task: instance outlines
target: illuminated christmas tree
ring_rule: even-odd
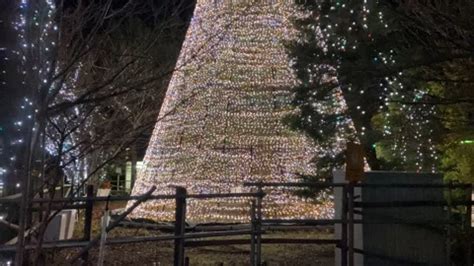
[[[301,180],[298,174],[313,174],[315,169],[310,160],[319,152],[316,146],[302,135],[289,129],[281,120],[295,111],[291,104],[292,98],[292,88],[296,82],[283,42],[294,35],[290,19],[295,9],[291,1],[244,1],[198,0],[181,52],[144,160],[144,164],[131,194],[142,194],[155,184],[159,194],[170,194],[175,192],[169,185],[185,186],[190,194],[209,193],[226,193],[249,191],[242,186],[245,181],[288,182]],[[289,189],[272,191],[264,198],[264,217],[295,218],[329,217],[333,214],[329,203],[315,204],[298,197]],[[249,220],[249,199],[209,199],[209,200],[188,200],[187,214],[188,220],[194,222],[233,222]],[[174,205],[172,201],[149,201],[142,204],[132,213],[131,217],[158,220],[174,220]]]

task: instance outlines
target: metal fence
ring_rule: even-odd
[[[353,215],[363,208],[384,208],[426,206],[466,206],[466,216],[472,213],[473,200],[415,201],[391,201],[363,202],[354,200],[354,188],[358,187],[387,188],[430,188],[461,189],[472,191],[472,185],[436,184],[363,184],[341,183],[244,183],[254,192],[246,193],[200,194],[189,194],[183,187],[176,187],[175,195],[152,195],[154,188],[143,195],[135,196],[123,196],[93,197],[93,186],[87,187],[87,197],[52,199],[32,199],[32,211],[44,211],[44,204],[49,204],[50,209],[85,209],[84,236],[80,239],[46,242],[42,245],[42,249],[81,248],[81,250],[73,260],[81,260],[85,264],[89,259],[89,250],[99,243],[99,236],[91,239],[93,207],[95,202],[104,202],[136,200],[134,204],[108,226],[106,231],[110,231],[115,227],[137,206],[144,201],[152,200],[175,199],[175,219],[172,227],[173,234],[157,236],[129,237],[113,238],[107,239],[106,245],[161,241],[174,241],[174,265],[180,266],[190,264],[185,252],[186,248],[221,245],[250,245],[250,265],[262,265],[262,244],[300,244],[333,245],[341,249],[341,265],[354,265],[354,253],[360,253],[369,256],[373,255],[354,247],[354,224],[365,224],[364,219],[355,219]],[[341,188],[343,192],[341,217],[330,219],[266,219],[262,211],[265,194],[264,190],[290,187],[311,188]],[[226,230],[213,230],[202,232],[186,232],[186,199],[233,198],[243,198],[250,198],[251,206],[249,210],[250,224],[246,224],[239,227],[233,226]],[[317,226],[326,226],[340,224],[342,229],[340,238],[326,239],[267,238],[263,237],[267,228],[290,229],[309,228]],[[466,248],[466,265],[472,265],[472,242]],[[1,245],[0,252],[15,252],[17,246],[11,245]],[[0,199],[0,204],[19,204],[17,199]],[[219,239],[208,239],[223,236],[229,237],[247,235],[250,239],[233,238]],[[381,220],[375,223],[403,223],[403,221]],[[36,249],[36,244],[27,244],[24,249]],[[410,221],[414,223],[429,223],[429,221]]]

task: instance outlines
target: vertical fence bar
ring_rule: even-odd
[[[250,218],[251,216],[251,236],[250,263],[252,266],[256,266],[255,256],[255,252],[256,246],[255,248],[256,228],[256,220],[255,213],[256,203],[254,198],[251,203]]]
[[[341,233],[340,250],[341,262],[341,266],[347,266],[347,187],[343,185],[342,190],[342,200],[341,221]]]
[[[261,236],[262,232],[261,228],[262,222],[262,204],[264,192],[263,193],[262,185],[258,185],[258,189],[257,206],[257,210],[256,217],[257,215],[256,224],[256,265],[260,266],[261,264]]]
[[[92,222],[93,208],[94,201],[92,200],[94,189],[93,185],[88,185],[86,189],[86,193],[87,197],[85,211],[84,229],[83,232],[84,232],[83,239],[86,241],[90,241],[91,237]],[[89,253],[88,252],[88,251],[84,253],[82,257],[83,265],[87,265]]]
[[[447,213],[446,211],[447,217],[446,232],[447,236],[446,237],[446,265],[450,266],[451,264],[451,254],[452,230],[451,226],[452,218],[452,186],[451,188],[452,182],[449,182],[449,185],[447,195],[448,199],[447,200]]]
[[[101,233],[99,245],[99,253],[97,266],[102,266],[104,265],[105,251],[105,246],[107,235],[107,231],[106,229],[109,223],[110,217],[110,213],[107,206],[103,216],[102,215],[101,228]]]
[[[350,266],[354,266],[354,203],[353,205],[354,197],[354,183],[350,182],[348,186],[348,197],[347,202],[348,208],[347,206],[348,212],[348,253],[349,251],[348,258],[348,265]]]
[[[184,266],[184,245],[185,241],[184,239],[185,227],[186,205],[186,197],[187,193],[185,188],[181,187],[176,187],[176,191],[175,200],[176,204],[175,215],[175,237],[177,237],[174,242],[174,266]]]
[[[466,195],[466,199],[471,203],[466,206],[466,211],[465,218],[466,216],[465,227],[465,232],[470,236],[472,236],[473,232],[472,227],[472,199],[473,187],[472,185],[468,187]],[[470,237],[469,236],[466,242],[466,265],[474,265],[473,262],[472,258],[473,254],[472,245],[472,241],[470,241]]]

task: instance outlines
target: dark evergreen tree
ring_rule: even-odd
[[[471,139],[473,130],[472,118],[474,100],[472,87],[474,80],[469,75],[473,69],[474,21],[470,15],[474,9],[474,3],[470,1],[460,1],[449,5],[441,1],[347,1],[325,0],[321,1],[301,1],[302,15],[294,19],[294,24],[299,34],[299,40],[288,44],[288,52],[294,59],[294,65],[300,84],[295,90],[296,96],[294,103],[302,111],[290,119],[290,124],[297,129],[303,130],[320,143],[334,142],[336,136],[340,136],[341,125],[350,126],[346,121],[351,119],[355,130],[355,135],[345,135],[346,139],[356,138],[363,145],[368,163],[372,169],[392,169],[426,171],[436,170],[446,145],[452,142],[459,143],[459,139]],[[320,161],[323,176],[331,166],[342,164],[342,150]],[[334,108],[336,102],[340,100],[340,92],[347,108]]]

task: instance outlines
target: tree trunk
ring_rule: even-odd
[[[137,154],[136,143],[133,143],[131,146],[131,151],[130,149],[131,155],[131,188],[133,188],[136,179],[137,173]]]

